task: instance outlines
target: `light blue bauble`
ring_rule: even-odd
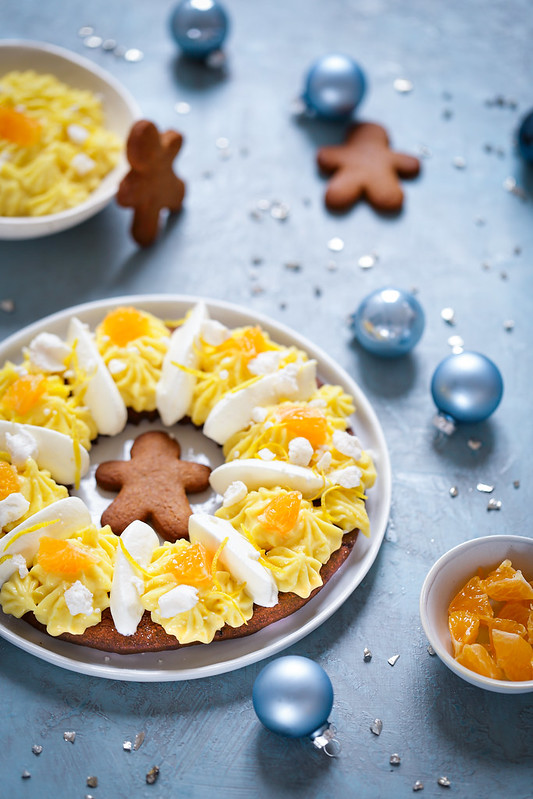
[[[307,658],[299,656],[286,656],[274,660],[264,668],[257,677],[253,687],[253,705],[258,718],[267,729],[282,735],[295,738],[299,737],[320,735],[328,725],[328,717],[333,705],[333,690],[331,682],[325,671],[315,662]]]
[[[366,87],[365,75],[359,65],[349,56],[338,54],[327,54],[313,63],[307,75],[303,97],[302,98],[309,111],[327,119],[336,120],[346,120],[351,117],[364,95]]]
[[[487,357],[476,352],[465,351],[447,357],[436,367],[431,384],[431,391],[435,404],[440,412],[452,418],[454,422],[473,423],[482,421],[489,417],[499,405],[503,392],[503,379],[496,365]]]
[[[518,135],[518,145],[519,151],[523,159],[528,163],[533,164],[533,110],[531,110],[523,119],[519,128]]]
[[[193,58],[204,59],[213,52],[220,49],[227,35],[229,23],[227,14],[223,7],[215,0],[181,0],[172,12],[170,19],[170,29],[173,37],[184,54]]]
[[[372,353],[381,357],[394,358],[406,354],[417,344],[423,334],[425,323],[424,311],[416,298],[410,293],[397,288],[385,287],[372,292],[364,299],[351,319],[351,326],[356,338],[363,348]]]

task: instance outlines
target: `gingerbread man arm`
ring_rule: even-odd
[[[123,461],[107,461],[98,466],[95,473],[95,478],[98,485],[105,490],[112,491],[117,491],[121,489],[124,482],[127,478],[128,468],[128,463]]]
[[[398,175],[402,178],[406,178],[409,179],[418,176],[420,169],[420,163],[418,158],[402,153],[394,152],[392,154],[394,158],[394,166]]]
[[[324,146],[317,152],[317,162],[319,167],[323,172],[328,173],[333,172],[341,166],[343,159],[343,155],[344,146]]]
[[[209,478],[211,470],[208,466],[201,464],[190,462],[182,462],[180,461],[178,465],[180,478],[187,493],[198,493],[205,490],[209,487]]]
[[[330,180],[326,191],[325,200],[327,207],[331,210],[343,211],[347,209],[361,198],[366,188],[364,176],[359,169],[345,167],[347,168],[340,168]]]

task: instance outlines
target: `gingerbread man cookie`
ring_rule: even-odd
[[[117,196],[117,203],[122,206],[135,208],[131,233],[136,242],[142,246],[148,246],[154,241],[158,232],[160,211],[165,208],[175,213],[181,208],[185,192],[185,184],[175,174],[172,167],[183,141],[181,134],[171,129],[161,134],[153,123],[147,120],[140,120],[132,126],[127,142],[127,156],[131,169],[120,184]]]
[[[131,447],[131,461],[109,461],[99,464],[95,475],[98,485],[105,490],[119,491],[118,495],[101,516],[102,525],[109,524],[115,534],[119,534],[133,521],[137,519],[150,523],[157,532],[169,542],[188,536],[188,519],[192,512],[186,494],[204,491],[209,485],[210,467],[201,464],[180,460],[180,444],[163,431],[152,431],[140,435]]]
[[[419,159],[409,155],[392,151],[389,146],[388,135],[384,128],[374,123],[358,123],[351,127],[345,143],[338,146],[327,146],[320,149],[317,155],[318,166],[325,172],[333,175],[328,184],[325,199],[326,206],[333,211],[346,211],[361,198],[365,197],[373,207],[382,212],[395,212],[400,210],[403,202],[403,193],[399,178],[415,178],[421,169]]]

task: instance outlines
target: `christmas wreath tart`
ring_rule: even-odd
[[[339,572],[359,535],[372,536],[365,500],[377,477],[372,459],[353,431],[354,400],[342,387],[317,378],[317,361],[295,343],[277,343],[260,324],[225,325],[200,301],[190,305],[181,319],[168,320],[132,302],[105,308],[92,328],[73,314],[63,335],[41,328],[15,359],[6,360],[0,369],[0,600],[4,615],[21,619],[57,639],[120,654],[155,652],[247,636],[297,611]],[[219,453],[219,462],[212,470],[203,458],[182,457],[182,433],[187,426]],[[133,420],[144,427],[122,458],[102,460],[98,450],[121,436]],[[99,492],[104,511],[96,517],[83,498],[90,491]],[[192,502],[209,494],[212,510]]]

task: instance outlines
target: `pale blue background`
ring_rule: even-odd
[[[519,118],[533,106],[531,4],[526,0],[425,2],[421,0],[300,0],[264,2],[225,0],[232,20],[226,80],[179,62],[166,23],[173,4],[164,0],[10,1],[0,4],[1,36],[45,40],[68,47],[108,69],[132,91],[150,120],[182,131],[187,141],[175,166],[187,184],[186,208],[151,249],[139,252],[128,236],[129,212],[113,206],[75,230],[32,242],[0,242],[0,299],[13,298],[15,313],[0,312],[1,337],[47,314],[82,301],[129,293],[178,292],[232,300],[285,322],[319,344],[357,379],[377,410],[390,448],[394,477],[392,517],[380,556],[362,585],[328,622],[289,651],[314,658],[326,668],[335,688],[334,721],[344,748],[342,758],[330,763],[305,742],[280,739],[260,728],[251,704],[252,685],[261,663],[221,677],[186,683],[137,685],[79,676],[48,665],[0,640],[1,797],[177,797],[245,799],[249,797],[410,797],[415,779],[425,782],[424,799],[447,793],[436,781],[444,773],[452,780],[451,797],[532,797],[533,712],[531,696],[503,697],[468,686],[428,654],[418,615],[418,596],[425,573],[442,552],[467,538],[492,533],[531,534],[531,456],[532,176],[512,150]],[[401,216],[387,220],[363,205],[341,218],[326,213],[322,201],[324,182],[314,167],[316,145],[342,139],[342,128],[294,121],[289,108],[314,57],[335,50],[352,54],[364,67],[370,86],[359,117],[385,124],[396,148],[415,154],[423,144],[431,150],[418,181],[405,183],[406,203]],[[468,348],[484,352],[500,366],[505,382],[504,402],[488,423],[459,430],[449,442],[435,442],[429,382],[437,363],[450,352],[449,335],[461,334]],[[365,294],[387,283],[415,289],[428,317],[425,335],[412,356],[395,362],[379,362],[352,345],[346,320]],[[87,50],[76,32],[91,23],[99,34],[145,52],[144,61],[132,65],[103,52]],[[288,202],[292,213],[285,222],[251,219],[249,209],[260,198]],[[475,490],[477,481],[493,483],[502,511],[488,513],[487,496]],[[143,729],[147,738],[139,752],[124,753],[121,743]],[[509,175],[528,191],[528,203],[505,191],[502,184]],[[395,77],[410,78],[415,90],[404,97],[392,88]],[[357,259],[375,250],[380,258],[373,270],[360,270]],[[517,101],[518,109],[486,106],[497,94]],[[218,137],[228,137],[232,156],[223,161],[214,143]],[[158,784],[148,787],[143,776],[154,763],[162,768]],[[343,252],[333,256],[325,245],[335,235],[347,243]],[[457,325],[449,328],[439,315],[446,305],[455,308]],[[384,720],[381,737],[370,734],[369,725],[376,716]],[[190,115],[177,116],[175,102],[190,102]],[[65,729],[78,732],[74,745],[62,741]],[[471,435],[484,443],[476,453],[466,445]],[[85,788],[86,776],[98,775],[98,789]],[[388,765],[392,751],[403,757],[398,769]],[[298,274],[283,267],[288,260],[302,263]],[[371,663],[361,661],[365,645],[374,652]],[[451,165],[457,155],[466,159],[466,170]],[[39,758],[30,753],[34,742],[45,747]],[[386,659],[399,652],[401,658],[392,669]],[[503,149],[503,156],[484,150],[486,144]],[[460,489],[454,500],[447,493],[453,484]],[[515,321],[513,332],[503,330],[508,319]],[[326,269],[329,260],[337,261],[336,273]]]

